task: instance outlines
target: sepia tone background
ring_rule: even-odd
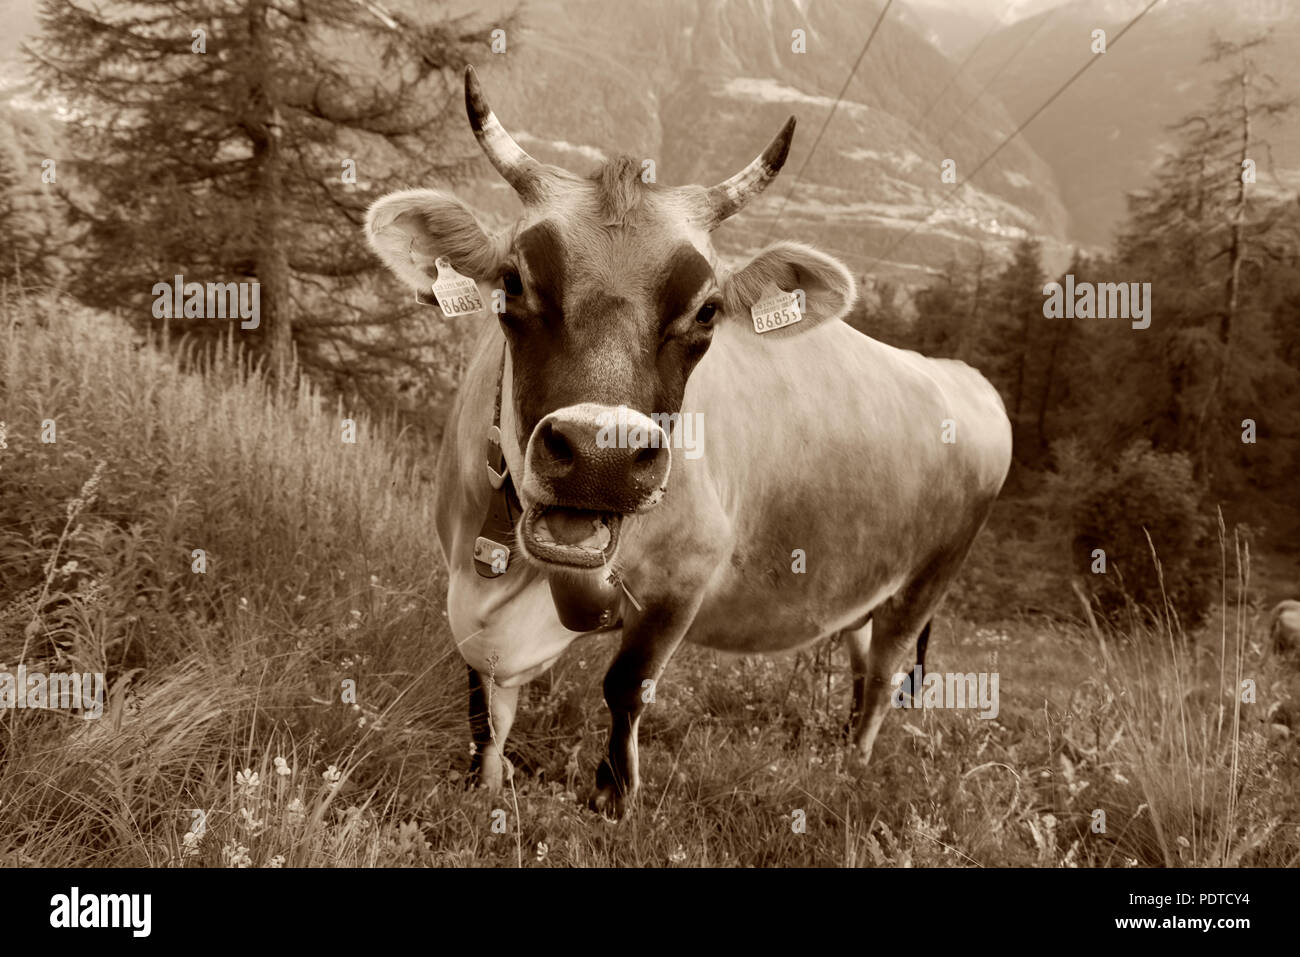
[[[0,0],[0,665],[104,671],[112,692],[103,722],[50,713],[0,712],[0,861],[5,865],[1024,865],[1065,866],[1294,865],[1300,857],[1297,659],[1267,633],[1270,608],[1300,594],[1296,469],[1300,462],[1300,2],[893,2],[746,0],[460,4],[342,0],[195,0],[83,3]],[[368,203],[392,188],[451,188],[500,228],[519,212],[516,197],[480,154],[464,117],[460,76],[472,62],[504,124],[537,158],[584,172],[616,153],[653,160],[660,183],[717,182],[754,156],[792,112],[800,126],[782,177],[716,237],[727,264],[741,263],[772,238],[800,239],[842,258],[861,283],[850,324],[883,342],[969,361],[999,388],[1015,428],[1016,458],[1006,490],[936,628],[930,663],[939,670],[1001,672],[1002,714],[988,722],[962,711],[891,714],[867,775],[850,772],[838,739],[849,701],[846,655],[832,644],[788,659],[730,659],[687,648],[670,666],[641,732],[646,808],[615,829],[579,806],[606,733],[599,691],[610,639],[582,638],[529,694],[513,734],[515,782],[505,799],[465,790],[464,673],[445,626],[443,573],[429,506],[433,458],[477,324],[416,306],[364,248],[360,226]],[[192,281],[260,282],[263,324],[153,319],[151,286],[179,274]],[[1069,273],[1078,281],[1152,283],[1152,323],[1043,317],[1043,285]],[[343,417],[361,425],[356,445],[339,442]],[[489,830],[494,808],[508,810],[508,834]],[[356,681],[357,703],[339,701],[342,681]]]

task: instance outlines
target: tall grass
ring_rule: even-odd
[[[0,861],[47,864],[156,864],[179,861],[177,836],[190,827],[189,809],[231,808],[235,773],[282,756],[295,768],[290,785],[306,804],[300,839],[247,841],[255,864],[321,846],[336,793],[363,785],[394,787],[401,779],[444,776],[463,736],[463,670],[446,641],[438,549],[422,467],[390,427],[325,403],[307,384],[286,396],[230,342],[206,357],[141,347],[108,320],[45,302],[27,311],[7,308],[0,331],[0,410],[7,446],[0,458],[0,661],[45,671],[105,672],[110,689],[104,720],[34,710],[0,712]],[[328,765],[344,769],[342,780],[321,790]],[[355,445],[343,442],[343,418],[355,418]],[[341,700],[344,679],[356,682],[356,704]],[[40,441],[45,420],[54,420],[53,443]],[[214,862],[225,844],[199,844]],[[209,813],[208,827],[220,834],[222,813]],[[390,818],[413,809],[387,807]]]

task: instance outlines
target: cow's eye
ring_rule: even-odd
[[[508,269],[503,274],[502,279],[505,291],[508,296],[518,296],[523,294],[523,286],[521,278],[518,272],[513,269]]]
[[[697,313],[695,319],[696,323],[706,326],[711,326],[718,309],[718,304],[710,301],[703,304]]]

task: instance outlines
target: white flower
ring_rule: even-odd
[[[260,781],[258,773],[250,769],[245,769],[237,774],[236,782],[244,796],[250,796],[254,795],[260,785]]]
[[[255,819],[253,812],[248,808],[241,808],[239,812],[241,820],[240,825],[253,836],[257,835],[264,827],[264,822],[259,820]]]
[[[342,774],[335,765],[330,765],[322,774],[323,779],[328,783],[332,784],[336,784],[341,780]]]
[[[263,866],[275,869],[282,868],[285,862],[285,858],[281,855],[275,855]]]
[[[248,848],[233,841],[222,848],[222,858],[225,865],[240,868],[250,867],[252,863]]]
[[[281,756],[276,756],[273,762],[276,774],[283,777],[291,774],[292,772],[286,760]]]
[[[290,824],[300,824],[305,818],[305,808],[300,798],[294,797],[286,808],[286,816]]]
[[[536,857],[539,862],[544,861],[549,850],[548,845],[544,842],[538,842],[536,849]]]

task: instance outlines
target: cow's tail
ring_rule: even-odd
[[[923,674],[925,657],[931,630],[932,619],[926,622],[917,639],[917,649],[916,666],[920,668]],[[901,686],[903,693],[909,696],[915,696],[917,689],[912,687],[915,669],[906,675]]]

